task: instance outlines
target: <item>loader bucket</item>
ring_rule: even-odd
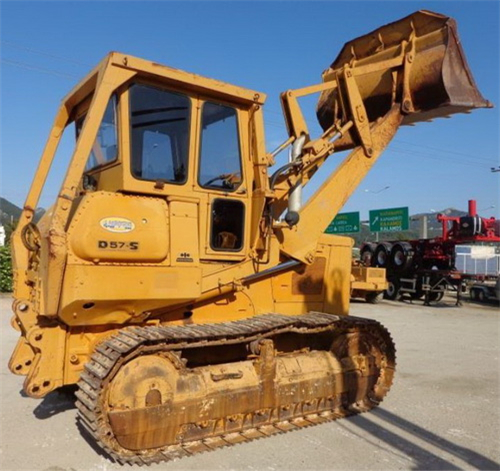
[[[341,95],[343,73],[346,67],[350,68],[355,78],[369,121],[372,122],[386,114],[394,103],[400,103],[404,115],[403,124],[411,124],[457,113],[466,112],[476,108],[492,107],[491,103],[483,98],[477,88],[467,63],[458,35],[455,21],[448,17],[428,11],[419,11],[400,20],[381,27],[370,33],[346,43],[337,58],[323,74],[323,82],[337,80],[338,88],[325,91],[320,96],[317,107],[317,117],[324,131],[339,119],[346,118],[345,98]],[[346,141],[346,149],[354,144]]]

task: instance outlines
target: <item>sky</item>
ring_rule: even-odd
[[[2,0],[0,4],[0,109],[1,195],[19,206],[23,204],[60,101],[83,76],[110,51],[119,51],[262,92],[269,96],[264,109],[268,152],[287,138],[279,102],[280,92],[321,82],[321,73],[335,58],[345,42],[420,9],[428,9],[456,18],[461,41],[477,84],[484,97],[495,104],[496,108],[476,110],[472,113],[401,128],[392,143],[341,211],[360,211],[362,219],[368,219],[368,210],[407,206],[411,214],[440,210],[450,207],[466,210],[468,199],[475,199],[482,216],[500,216],[499,174],[489,170],[500,165],[499,127],[499,79],[500,13],[498,1],[345,1],[201,2],[141,1],[31,2]],[[40,203],[44,207],[50,206],[57,194],[67,167],[73,136],[63,142]],[[334,154],[303,192],[307,199],[340,161]],[[311,131],[319,132],[314,116],[315,98],[302,101]],[[283,152],[277,164],[287,157]]]

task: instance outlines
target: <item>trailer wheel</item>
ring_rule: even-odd
[[[368,292],[365,296],[365,300],[366,302],[372,304],[378,304],[383,296],[383,292],[379,292],[371,291],[373,292]]]
[[[486,299],[486,297],[484,292],[481,288],[481,290],[477,290],[477,300],[480,302],[484,302]]]
[[[391,300],[393,300],[397,299],[401,285],[399,280],[397,279],[390,279],[392,280],[388,280],[388,286],[384,293],[384,298]]]
[[[438,292],[430,292],[429,295],[429,301],[434,302],[438,302],[442,300],[444,296],[444,291],[440,291]]]
[[[440,288],[440,291],[433,291],[429,292],[429,301],[432,302],[438,302],[442,300],[444,296],[446,288],[446,284],[442,283],[439,283],[436,287],[436,288]]]
[[[417,300],[421,299],[424,295],[424,292],[422,288],[422,282],[421,278],[418,278],[415,285],[415,292],[409,294],[412,300]]]
[[[374,252],[373,258],[374,266],[378,267],[387,268],[390,263],[390,255],[392,244],[386,242],[382,242],[377,245]]]
[[[476,301],[478,300],[478,293],[476,289],[475,288],[471,288],[469,293],[470,297],[471,300]]]
[[[407,242],[398,242],[393,245],[390,253],[391,263],[395,270],[399,271],[403,271],[409,268],[412,264],[414,255],[414,251],[412,245]]]
[[[424,294],[424,292],[420,289],[421,290],[416,289],[418,290],[414,293],[410,293],[410,296],[412,300],[418,300],[422,298]]]

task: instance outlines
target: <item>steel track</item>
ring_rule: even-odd
[[[304,404],[294,404],[296,415],[293,419],[277,421],[271,424],[257,425],[238,431],[187,442],[182,442],[155,449],[136,452],[122,448],[113,437],[113,432],[107,420],[105,398],[108,384],[122,365],[145,350],[153,352],[181,351],[185,349],[250,342],[289,332],[312,334],[325,331],[352,332],[368,332],[377,337],[378,344],[388,359],[387,370],[395,368],[395,349],[390,335],[384,327],[376,321],[362,318],[339,316],[315,312],[304,315],[296,316],[269,314],[232,322],[217,324],[200,324],[189,326],[159,327],[138,327],[124,329],[98,345],[85,367],[78,384],[77,405],[80,422],[101,448],[113,459],[121,463],[144,465],[166,461],[297,429],[330,421],[369,410],[382,400],[369,397],[345,407],[338,407],[316,413],[309,411],[302,414]],[[381,371],[379,381],[387,393],[392,384],[392,372]],[[327,400],[321,397],[318,402]]]

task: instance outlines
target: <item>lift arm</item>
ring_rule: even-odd
[[[298,185],[304,186],[332,153],[342,150],[354,149],[299,212],[299,218],[290,218],[294,225],[278,224],[275,229],[282,241],[282,252],[288,256],[306,263],[312,262],[317,241],[332,219],[339,211],[391,141],[400,125],[415,123],[483,107],[492,107],[491,103],[484,99],[477,89],[460,44],[454,20],[442,15],[426,11],[419,11],[403,19],[380,28],[345,45],[338,57],[323,75],[323,83],[283,93],[281,98],[284,117],[290,137],[279,149],[303,136],[305,143],[298,158],[276,172],[270,180],[275,196],[272,209],[275,220],[285,211],[291,195]],[[317,116],[324,132],[320,137],[312,140],[297,99],[313,93],[321,93],[317,109]]]

